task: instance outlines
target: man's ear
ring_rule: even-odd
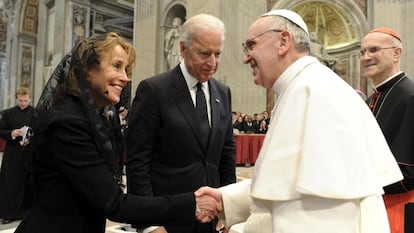
[[[394,56],[394,61],[397,62],[399,61],[401,56],[402,50],[402,48],[400,47],[398,47],[394,49],[394,54],[393,58]]]
[[[288,31],[284,30],[286,31],[281,32],[280,42],[280,46],[279,50],[284,53],[286,53],[293,44],[293,39],[292,34]]]

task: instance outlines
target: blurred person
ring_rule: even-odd
[[[241,133],[243,129],[242,130],[243,122],[243,118],[242,116],[238,116],[237,120],[234,124],[233,122],[233,128],[236,129]],[[244,131],[243,132],[244,134]]]
[[[237,120],[238,116],[237,112],[233,111],[232,114],[232,124],[234,124]]]
[[[400,35],[392,29],[388,28],[376,28],[366,34],[362,41],[361,48],[361,66],[366,77],[371,79],[374,86],[374,92],[367,101],[368,104],[379,124],[391,150],[397,161],[404,176],[404,180],[392,184],[384,188],[385,192],[384,199],[391,227],[391,233],[410,233],[414,232],[414,146],[414,83],[400,67],[400,60],[402,53],[402,41]]]
[[[242,126],[242,131],[243,131],[247,134],[249,134],[254,133],[256,129],[254,124],[253,121],[253,117],[250,115],[246,115],[245,114],[244,119]]]
[[[227,227],[246,220],[243,233],[305,232],[330,233],[334,232],[349,233],[389,233],[389,227],[383,199],[383,187],[402,179],[402,175],[394,158],[376,121],[364,102],[352,87],[330,69],[309,54],[309,36],[306,24],[298,14],[289,10],[280,9],[270,11],[257,19],[248,29],[247,39],[243,45],[245,53],[243,62],[250,65],[256,84],[273,90],[278,97],[272,112],[270,125],[254,168],[253,178],[217,189],[205,187],[196,192],[196,196],[211,195],[223,204],[224,210],[222,214]]]
[[[255,113],[253,119],[253,124],[255,131],[254,131],[255,133],[258,129],[259,130],[261,122],[264,118],[263,114],[261,113]]]
[[[128,131],[128,119],[127,121],[128,115],[128,108],[125,106],[120,106],[118,109],[118,117],[120,124],[121,141],[118,144],[118,153],[117,151],[118,157],[118,163],[119,169],[123,176],[124,174],[125,176],[124,168],[126,163],[127,157],[127,149],[126,138]]]
[[[34,171],[35,196],[32,208],[16,229],[16,233],[25,233],[40,232],[44,233],[105,232],[106,219],[118,222],[148,224],[189,224],[197,213],[203,213],[203,221],[209,221],[216,208],[215,200],[194,198],[194,193],[189,192],[174,196],[152,197],[142,197],[125,194],[119,185],[116,173],[115,155],[111,145],[110,130],[104,123],[105,119],[103,112],[105,106],[115,104],[120,100],[120,95],[127,82],[135,61],[135,52],[131,44],[117,34],[111,32],[98,37],[92,37],[81,40],[68,55],[63,58],[55,70],[44,88],[36,109],[39,116],[39,124],[35,131],[34,141],[35,145],[33,161]]]
[[[266,134],[268,129],[267,124],[265,119],[264,119],[260,121],[259,128],[254,132],[257,134]]]
[[[263,117],[266,121],[266,122],[268,126],[270,122],[270,118],[269,115],[267,111],[263,111],[262,115],[263,113]]]
[[[22,219],[30,207],[33,196],[33,186],[31,174],[32,171],[31,166],[30,134],[37,121],[37,116],[35,108],[30,106],[31,98],[31,92],[29,88],[25,87],[18,87],[15,93],[16,106],[2,111],[0,114],[0,138],[6,140],[6,143],[0,170],[0,218],[2,218],[2,224],[7,224],[13,221]]]
[[[117,164],[116,172],[117,178],[121,186],[125,187],[122,177],[123,173],[123,166],[120,161],[123,153],[122,149],[123,149],[124,136],[118,111],[116,105],[109,104],[105,106],[103,110],[103,115],[105,118],[104,122],[110,131],[110,138],[112,147],[115,154],[115,160]]]
[[[231,93],[229,87],[212,78],[218,68],[224,44],[225,29],[222,21],[212,15],[200,14],[188,19],[183,25],[180,40],[180,52],[183,59],[181,63],[169,71],[144,80],[139,83],[129,114],[129,130],[127,140],[128,150],[127,173],[128,193],[149,196],[158,196],[188,192],[193,192],[203,185],[218,187],[235,182],[235,149],[232,125],[232,118]],[[183,233],[210,233],[215,232],[215,222],[200,225],[193,217],[192,222],[184,226],[173,226],[169,224],[159,227],[152,227],[144,230],[156,232]],[[189,216],[180,216],[185,219]]]

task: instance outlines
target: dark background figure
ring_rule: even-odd
[[[128,132],[128,108],[122,106],[117,109],[118,114],[117,115],[119,120],[120,128],[120,140],[117,145],[116,152],[118,156],[118,158],[117,162],[122,175],[126,175],[124,169],[126,164],[127,156],[127,146],[126,139]]]
[[[112,147],[115,153],[115,160],[117,164],[116,172],[116,176],[118,181],[120,185],[124,188],[125,186],[122,179],[123,171],[123,164],[119,161],[121,161],[122,153],[122,144],[125,140],[125,138],[122,131],[120,119],[115,105],[109,105],[105,106],[103,111],[103,115],[105,118],[105,123],[108,128],[109,128],[110,132],[110,136]]]
[[[264,119],[260,121],[258,129],[256,129],[255,133],[258,134],[266,134],[268,129],[268,127],[265,119]]]
[[[233,123],[232,127],[237,130],[237,132],[236,130],[237,134],[241,133],[243,129],[243,118],[242,116],[238,116],[236,121]]]
[[[255,131],[253,132],[257,132],[259,130],[261,122],[264,118],[262,113],[255,113],[253,116],[253,124]]]
[[[168,194],[177,194],[187,192],[193,192],[202,186],[207,185],[217,187],[235,182],[235,149],[232,125],[232,119],[231,92],[229,87],[212,78],[218,67],[224,43],[224,25],[220,20],[211,15],[201,14],[192,17],[185,22],[182,29],[183,34],[180,38],[180,50],[183,61],[171,70],[140,82],[130,110],[129,118],[127,176],[128,193],[149,196],[162,196]],[[199,224],[193,219],[193,223],[178,227],[169,225],[157,228],[154,232],[182,233],[210,233],[215,232],[215,223]],[[205,107],[208,111],[198,112],[199,103]]]
[[[129,81],[126,86],[121,93],[120,100],[115,106],[117,112],[118,120],[120,125],[120,129],[119,140],[116,148],[115,149],[118,157],[117,161],[119,169],[121,173],[119,174],[125,175],[125,168],[127,157],[127,149],[126,138],[128,131],[128,115],[130,106],[131,96],[131,82]]]
[[[361,48],[361,66],[366,77],[372,79],[374,86],[374,94],[367,99],[367,103],[372,111],[380,126],[389,146],[399,165],[405,180],[384,187],[385,194],[384,199],[390,224],[391,233],[414,233],[414,82],[400,68],[400,60],[402,53],[402,41],[400,35],[390,28],[376,28],[366,34],[362,41]]]
[[[242,132],[243,130],[246,134],[250,134],[255,132],[256,130],[254,122],[253,124],[253,119],[251,115],[246,115],[245,114],[244,119],[242,126]]]
[[[121,186],[125,187],[126,185],[122,179],[122,176],[125,175],[124,171],[124,167],[126,163],[127,152],[126,143],[126,137],[128,128],[127,119],[128,109],[122,105],[118,108],[118,105],[106,105],[103,111],[103,114],[106,120],[105,122],[107,126],[111,132],[111,141],[113,149],[115,153],[116,158],[115,158],[117,165],[116,175]]]
[[[4,225],[13,221],[22,219],[32,203],[33,193],[33,186],[31,174],[31,158],[30,141],[24,142],[22,136],[30,134],[37,121],[37,115],[34,107],[30,106],[31,96],[31,92],[29,88],[25,87],[21,87],[16,90],[16,106],[2,111],[0,114],[0,138],[6,140],[6,143],[0,170],[0,216]],[[30,127],[30,129],[24,128],[24,126]]]

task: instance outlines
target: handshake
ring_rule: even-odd
[[[202,187],[194,193],[196,198],[196,207],[195,216],[197,220],[203,223],[209,222],[217,216],[224,217],[224,208],[222,198],[222,192],[218,189],[207,187]],[[217,230],[222,230],[223,227],[219,220]]]

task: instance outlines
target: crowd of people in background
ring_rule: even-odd
[[[249,115],[245,113],[243,113],[239,111],[233,111],[232,114],[233,128],[233,132],[235,135],[242,134],[266,134],[270,123],[270,119],[269,115],[267,111],[264,111],[260,113],[254,113],[253,115]]]

